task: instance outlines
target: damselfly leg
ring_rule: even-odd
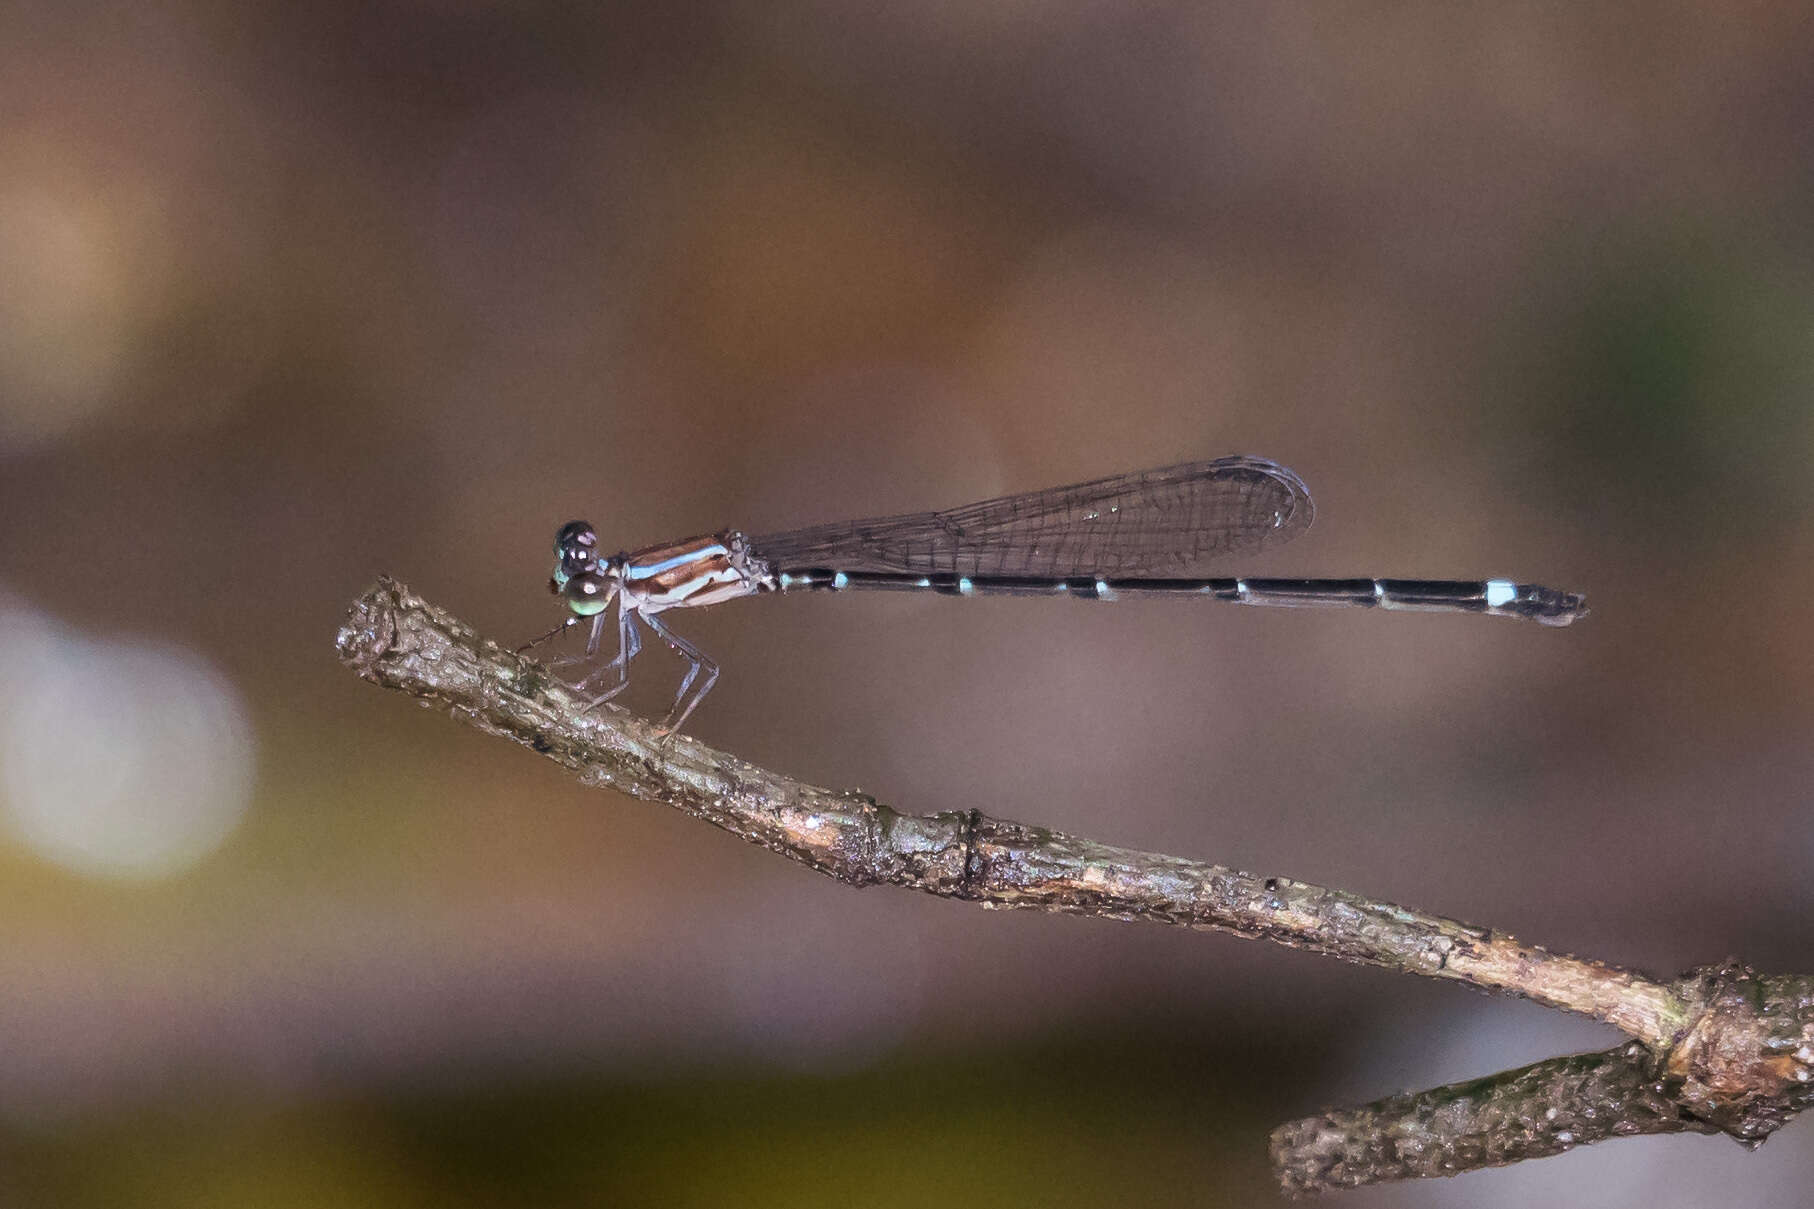
[[[636,628],[634,611],[620,598],[618,621],[619,651],[615,657],[579,680],[575,687],[584,692],[590,692],[596,683],[615,673],[616,683],[592,699],[585,709],[589,710],[613,699],[627,689],[629,664],[641,650],[640,636]],[[599,644],[598,637],[606,618],[601,613],[595,620],[593,641],[589,644],[587,659],[595,656]]]
[[[677,732],[694,709],[715,684],[720,672],[719,665],[691,643],[671,631],[653,615],[643,615],[644,622],[690,665],[678,691],[675,702],[660,729],[670,734]],[[705,674],[695,690],[694,685],[703,669]]]

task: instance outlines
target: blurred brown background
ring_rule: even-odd
[[[1348,887],[1665,974],[1734,953],[1765,969],[1810,971],[1814,547],[1814,78],[1805,5],[1207,7],[1170,3],[141,5],[11,0],[0,23],[0,1204],[79,1206],[1270,1204],[1264,1134],[1287,1116],[1616,1042],[1616,1034],[1542,1010],[1217,936],[967,908],[889,890],[851,891],[661,809],[574,788],[551,765],[373,691],[336,666],[330,642],[346,602],[386,571],[508,641],[559,619],[544,590],[554,527],[584,515],[615,549],[735,524],[758,530],[967,500],[1176,460],[1252,451],[1295,466],[1318,494],[1318,526],[1295,546],[1231,572],[1524,578],[1588,592],[1595,614],[1569,631],[1470,618],[876,596],[747,601],[674,621],[726,667],[691,731],[757,761],[919,811],[973,806],[1098,837]],[[1349,1195],[1350,1206],[1795,1204],[1814,1176],[1814,1129],[1801,1123],[1752,1156],[1722,1138],[1642,1139],[1458,1180]],[[632,707],[664,708],[680,666],[658,648],[641,657]]]

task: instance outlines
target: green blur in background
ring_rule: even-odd
[[[1298,469],[1320,505],[1309,536],[1229,573],[1517,578],[1587,592],[1594,614],[1564,632],[1485,619],[875,595],[751,600],[672,620],[725,667],[690,731],[753,761],[919,812],[972,807],[1101,839],[1340,886],[1662,974],[1734,954],[1764,970],[1811,971],[1814,560],[1814,94],[1802,6],[1464,7],[1115,4],[143,5],[19,2],[0,10],[0,1205],[279,1206],[1271,1204],[1265,1135],[1296,1115],[1615,1043],[1613,1032],[1537,1009],[1220,937],[849,890],[677,815],[570,784],[550,764],[371,690],[335,664],[331,639],[347,602],[386,572],[507,642],[560,620],[545,588],[555,527],[585,516],[612,547],[930,507],[1193,458],[1254,452]],[[1795,1124],[1753,1156],[1719,1137],[1628,1140],[1517,1168],[1343,1196],[1361,1206],[1797,1204],[1814,1174],[1814,1134]],[[652,648],[625,703],[665,709],[682,667]]]

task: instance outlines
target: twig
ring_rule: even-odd
[[[368,679],[438,704],[482,729],[528,745],[575,771],[583,781],[666,803],[852,885],[893,884],[996,907],[1034,908],[1231,931],[1349,960],[1510,992],[1611,1023],[1648,1043],[1667,1041],[1688,1021],[1689,1007],[1672,989],[1627,971],[1519,944],[1509,936],[1325,887],[1177,857],[1120,848],[971,811],[906,816],[863,796],[820,789],[762,769],[682,736],[663,741],[647,722],[614,708],[591,709],[540,666],[502,650],[396,584],[382,583],[358,603],[339,640],[342,658]]]
[[[1558,1058],[1470,1082],[1399,1095],[1357,1108],[1332,1110],[1278,1127],[1270,1138],[1274,1167],[1287,1193],[1303,1194],[1388,1180],[1440,1176],[1552,1155],[1608,1137],[1686,1131],[1719,1132],[1717,1127],[1691,1118],[1661,1090],[1652,1054],[1641,1043],[1633,1042],[1607,1052]]]
[[[664,739],[650,723],[610,706],[591,708],[545,668],[483,639],[462,623],[387,578],[354,603],[336,641],[341,660],[362,676],[548,756],[588,783],[672,806],[853,886],[887,883],[993,907],[1031,908],[1227,931],[1349,960],[1514,994],[1613,1024],[1640,1042],[1639,1050],[1567,1059],[1494,1078],[1286,1125],[1274,1136],[1274,1160],[1286,1189],[1299,1192],[1451,1171],[1549,1153],[1609,1133],[1717,1130],[1759,1140],[1807,1103],[1814,1070],[1814,979],[1758,980],[1734,965],[1663,983],[1630,971],[1521,944],[1505,934],[1328,888],[1173,856],[1120,848],[968,810],[921,816],[901,814],[864,795],[809,786],[681,736]],[[1569,1097],[1620,1127],[1534,1130],[1531,1123]],[[1416,1160],[1390,1139],[1416,1137]]]

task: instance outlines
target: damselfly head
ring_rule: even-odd
[[[557,555],[565,557],[569,551],[575,549],[596,550],[597,542],[596,532],[590,524],[583,520],[574,520],[563,525],[557,532],[554,548]]]
[[[608,570],[604,572],[592,570],[570,576],[560,590],[570,610],[576,615],[582,617],[593,616],[603,611],[608,605],[616,586],[615,579]]]
[[[551,581],[551,592],[560,593],[572,577],[597,570],[598,566],[596,533],[590,524],[580,519],[564,524],[557,533],[554,544],[557,561]]]

